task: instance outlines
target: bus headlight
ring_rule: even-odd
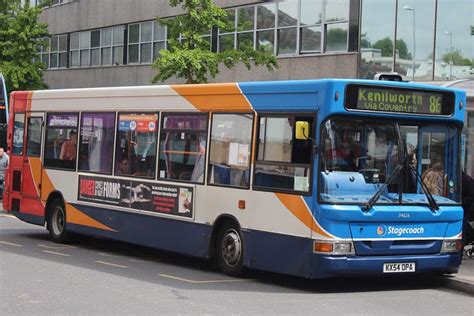
[[[353,254],[353,246],[352,242],[346,241],[339,241],[339,242],[315,240],[313,244],[313,252],[316,253],[321,253],[335,255],[346,255]]]
[[[453,252],[457,252],[461,250],[462,248],[462,241],[459,239],[450,239],[448,240],[444,240],[442,245],[441,252],[444,253]]]

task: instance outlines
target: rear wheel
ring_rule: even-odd
[[[64,204],[61,199],[56,199],[49,205],[48,228],[50,236],[53,242],[59,243],[65,243],[68,237],[68,234],[66,230],[66,213]]]
[[[244,252],[243,243],[240,231],[235,224],[228,222],[221,226],[218,233],[216,246],[217,262],[222,272],[228,275],[235,276],[241,276],[244,270],[243,257]]]

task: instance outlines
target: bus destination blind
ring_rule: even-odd
[[[350,110],[376,111],[394,113],[422,114],[431,115],[449,115],[453,114],[454,106],[454,94],[450,92],[438,91],[432,91],[416,89],[407,89],[388,87],[382,87],[363,85],[348,85],[346,92],[345,107]]]

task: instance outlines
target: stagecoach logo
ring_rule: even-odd
[[[380,236],[390,235],[394,235],[399,237],[403,235],[416,235],[423,234],[424,232],[424,228],[422,227],[398,227],[390,226],[386,227],[385,225],[381,225],[377,227],[377,234]]]
[[[377,227],[377,234],[380,236],[384,236],[386,234],[387,230],[386,226],[385,225],[381,225]]]

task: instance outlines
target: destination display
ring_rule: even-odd
[[[106,178],[104,177],[79,175],[78,200],[81,201],[118,206],[137,210],[141,210],[164,214],[174,215],[188,218],[192,218],[193,214],[193,187],[188,187],[132,180]]]
[[[397,113],[437,115],[443,115],[448,116],[454,113],[454,93],[447,91],[432,91],[417,89],[407,89],[392,87],[384,87],[352,84],[347,86],[346,91],[345,105],[346,109],[353,110],[373,111]]]

